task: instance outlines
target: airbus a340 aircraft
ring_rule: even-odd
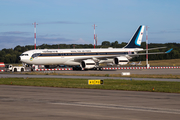
[[[125,47],[121,48],[108,48],[102,49],[104,48],[92,49],[40,49],[30,50],[25,52],[20,55],[20,61],[27,64],[34,65],[45,65],[46,68],[50,68],[52,66],[64,65],[75,66],[80,66],[81,68],[88,69],[96,68],[99,69],[99,64],[104,63],[110,63],[118,65],[124,65],[128,63],[130,59],[131,59],[140,55],[146,55],[146,53],[137,53],[141,51],[146,51],[146,49],[140,48],[142,40],[144,30],[145,26],[142,25],[138,27],[138,28],[127,45]],[[171,49],[166,52],[165,52],[147,53],[149,54],[163,54],[168,53],[173,49]],[[160,48],[155,48],[149,49],[147,50],[161,49],[162,47]]]

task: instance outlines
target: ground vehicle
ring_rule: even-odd
[[[25,67],[23,66],[14,66],[10,64],[11,65],[6,65],[5,68],[6,73],[8,71],[17,72],[21,72],[25,71]]]

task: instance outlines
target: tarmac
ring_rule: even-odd
[[[131,91],[102,90],[88,89],[59,88],[45,87],[18,86],[7,85],[0,85],[0,120],[21,120],[19,119],[33,120],[37,119],[40,120],[59,119],[72,120],[117,120],[121,119],[126,120],[179,120],[180,116],[180,94],[168,93],[143,92]]]
[[[145,92],[133,91],[107,90],[84,89],[64,88],[42,87],[23,86],[5,85],[0,85],[0,120],[18,120],[22,119],[31,120],[36,120],[34,119],[43,120],[55,119],[76,120],[117,120],[121,119],[126,120],[153,120],[167,120],[171,119],[175,120],[179,120],[180,116],[180,94],[170,93]],[[93,71],[55,71],[59,73],[82,74],[120,74],[123,72],[129,72],[132,74],[160,74],[164,75],[168,74],[175,75],[180,75],[180,69],[155,69],[151,70],[115,70]],[[11,74],[1,73],[0,77],[49,77],[53,78],[60,77],[62,78],[63,76],[37,75],[33,75]],[[79,77],[83,78],[84,77],[88,78],[88,76],[64,76],[67,77],[73,77],[71,78]],[[133,78],[126,77],[127,81]],[[166,81],[165,79],[155,80],[162,81]],[[173,80],[180,81],[180,79],[173,79]],[[106,77],[102,79],[110,78],[111,77]],[[168,78],[167,81],[172,81]],[[144,78],[137,78],[144,80]],[[113,78],[116,79],[116,77]]]

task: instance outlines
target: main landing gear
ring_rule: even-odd
[[[104,69],[101,67],[98,67],[94,68],[95,70],[102,71]]]
[[[101,67],[96,67],[89,69],[82,68],[79,66],[75,66],[74,65],[73,70],[76,71],[89,70],[93,70],[102,71],[104,69]]]

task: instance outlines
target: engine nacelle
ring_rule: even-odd
[[[96,64],[95,63],[93,60],[83,60],[81,63],[81,67],[86,69],[90,69],[95,67]]]
[[[130,61],[125,57],[117,57],[115,58],[114,59],[114,63],[117,65],[125,65]]]
[[[45,68],[50,69],[57,68],[59,66],[55,65],[44,65]]]

